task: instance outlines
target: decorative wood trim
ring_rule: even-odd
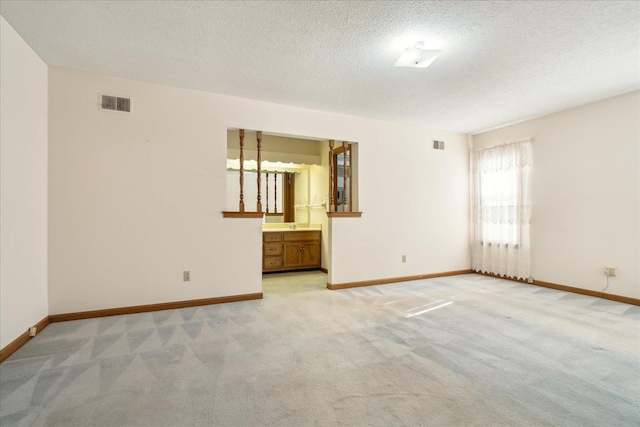
[[[600,292],[600,298],[608,299],[609,300],[618,302],[622,302],[626,304],[636,305],[640,305],[640,299],[636,298],[626,297],[621,295],[607,294]],[[543,286],[539,284],[538,284],[538,286]],[[535,285],[535,280],[534,283]]]
[[[537,286],[559,290],[568,292],[581,294],[594,297],[599,297],[602,295],[601,292],[590,290],[577,288],[548,282],[534,280],[532,284]]]
[[[274,178],[274,214],[278,214],[277,203],[277,173],[275,173],[273,174]]]
[[[328,274],[328,269],[327,269],[323,267],[322,267],[319,269],[323,272]]]
[[[266,216],[269,216],[269,172],[266,172],[266,180],[265,178],[266,184],[266,190],[265,188],[266,194]]]
[[[262,212],[261,188],[261,176],[262,172],[261,167],[261,148],[262,134],[261,130],[256,132],[257,148],[257,203],[256,212]]]
[[[39,333],[50,324],[50,320],[48,316],[44,318],[35,325],[34,325],[36,328],[36,334]]]
[[[29,330],[19,336],[14,340],[6,346],[0,350],[0,363],[6,359],[17,350],[29,341],[32,337],[29,336]],[[41,332],[50,322],[49,315],[40,321],[35,325],[36,330],[36,334]]]
[[[164,310],[185,308],[208,305],[235,302],[259,299],[263,299],[263,292],[258,293],[245,294],[211,298],[163,303],[107,309],[79,312],[52,315],[48,316],[51,323],[92,318],[129,314],[141,313]]]
[[[284,216],[283,221],[286,223],[295,222],[295,174],[293,173],[285,172],[282,174],[283,178],[283,212]]]
[[[408,281],[428,279],[433,278],[469,274],[474,272],[470,269],[466,270],[460,270],[445,272],[429,274],[389,278],[355,282],[351,282],[338,284],[333,284],[327,283],[327,288],[331,290],[335,290],[358,287],[370,286]]]
[[[222,213],[224,218],[262,218],[264,214],[263,212],[245,212],[227,211],[223,211]]]
[[[351,207],[349,202],[350,198],[347,189],[350,182],[349,177],[350,161],[351,163],[350,148],[349,143],[343,140],[344,159],[343,172],[344,185],[343,204],[343,211],[347,212],[351,211]]]
[[[347,218],[349,217],[358,218],[362,216],[362,212],[326,212],[327,216],[331,218]]]
[[[333,140],[329,140],[329,167],[330,171],[329,176],[329,196],[330,194],[329,203],[329,212],[336,212],[335,190],[336,192],[334,180],[335,171],[334,158],[333,154],[335,141]]]
[[[522,283],[569,292],[579,294],[601,298],[623,303],[640,306],[640,299],[628,297],[579,288],[537,280],[533,280],[533,283],[529,283],[527,280],[497,275],[492,273],[487,273],[478,271],[474,271],[474,273],[491,277],[501,278],[507,280],[516,281]]]
[[[243,193],[244,187],[244,138],[245,136],[244,129],[239,129],[240,159],[239,182],[240,187],[239,200],[239,212],[245,212],[244,195],[244,191]]]

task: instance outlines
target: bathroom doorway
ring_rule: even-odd
[[[243,200],[245,211],[262,211],[262,236],[260,240],[262,245],[261,270],[266,273],[315,269],[327,271],[330,262],[327,208],[329,196],[329,141],[325,140],[277,135],[247,130],[227,129],[227,211],[238,211],[238,201]]]
[[[323,292],[327,290],[327,274],[320,270],[306,270],[300,271],[262,274],[262,287],[265,297],[276,296],[281,296],[286,297],[287,294],[311,293]]]

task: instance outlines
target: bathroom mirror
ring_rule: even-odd
[[[274,172],[272,173],[266,172],[262,174],[265,185],[263,193],[264,195],[263,207],[265,211],[266,223],[296,222],[295,213],[295,174],[288,172]]]
[[[290,164],[286,166],[280,165],[275,166],[268,162],[263,162],[260,183],[261,204],[265,223],[308,223],[310,219],[309,192],[309,166]],[[257,199],[257,172],[254,161],[247,161],[245,166],[243,196],[247,210],[253,210]],[[239,169],[236,161],[228,159],[227,172],[227,205],[230,209],[236,204],[240,197],[239,176]]]

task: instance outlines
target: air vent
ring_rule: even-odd
[[[433,140],[433,149],[440,150],[444,150],[444,141],[441,141]]]
[[[101,109],[106,110],[118,111],[131,113],[131,98],[120,97],[108,95],[101,95]]]

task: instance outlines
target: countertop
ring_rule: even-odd
[[[307,231],[321,231],[321,226],[318,224],[297,224],[295,228],[289,228],[289,224],[264,224],[262,228],[262,232],[284,232]]]

